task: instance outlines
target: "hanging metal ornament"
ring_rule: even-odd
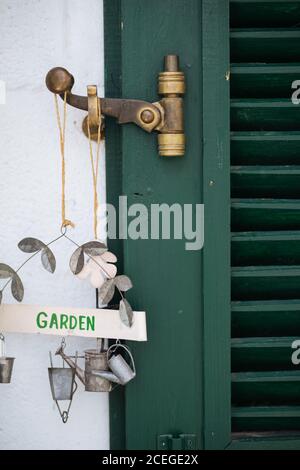
[[[73,361],[72,356],[68,356],[64,351],[63,345],[57,350],[56,355],[60,355],[63,359],[72,369],[76,375],[85,387],[85,391],[92,392],[110,392],[112,388],[111,386],[111,382],[105,378],[100,377],[95,374],[94,371],[100,372],[101,371],[108,371],[107,350],[97,349],[92,349],[84,351],[85,367],[84,371],[77,365],[77,361]]]
[[[69,413],[74,395],[77,389],[77,384],[75,378],[75,370],[69,367],[65,367],[65,362],[63,358],[63,367],[53,367],[52,354],[50,350],[49,354],[51,367],[48,370],[50,384],[52,396],[55,402],[61,416],[63,423],[67,422],[69,417]],[[59,403],[61,401],[69,401],[69,404],[66,411],[62,411]],[[62,340],[61,348],[64,349],[66,341]],[[75,365],[77,365],[77,353],[75,359]]]
[[[100,377],[105,378],[110,381],[121,385],[125,385],[136,377],[136,370],[134,360],[131,352],[128,347],[124,345],[119,342],[114,343],[107,351],[107,360],[110,371],[93,371],[94,374]],[[119,353],[115,354],[118,349],[122,349],[125,350],[129,357],[131,362],[131,366],[127,363],[123,356]]]
[[[11,382],[12,371],[15,358],[10,357],[6,357],[5,348],[5,339],[4,335],[0,332],[0,383],[5,384],[7,384]]]

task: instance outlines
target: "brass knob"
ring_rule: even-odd
[[[46,84],[48,89],[53,93],[57,94],[61,94],[67,91],[71,91],[74,84],[74,78],[65,68],[59,67],[55,67],[48,72],[46,78]]]
[[[171,157],[175,157],[184,156],[185,150],[185,134],[182,133],[178,134],[163,133],[158,135],[158,150],[160,156]]]
[[[165,56],[165,71],[159,74],[158,87],[158,93],[161,95],[170,96],[174,96],[183,95],[185,92],[185,78],[183,73],[179,69],[179,60],[178,56],[174,55]]]

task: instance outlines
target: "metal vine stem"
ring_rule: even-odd
[[[51,241],[44,245],[47,247],[64,237],[78,248],[80,248],[80,245],[76,242],[66,235],[67,231],[67,227],[62,226],[61,229],[61,235],[57,237]],[[44,249],[45,248],[41,248],[25,260],[15,271],[17,273],[32,259]],[[112,278],[104,268],[96,261],[94,257],[88,254],[86,254],[89,258],[95,262],[100,269],[105,275],[108,279],[112,279]],[[1,292],[5,291],[4,290],[9,284],[12,280],[12,278],[10,278],[4,285],[0,291]],[[123,301],[124,297],[122,291],[116,286],[117,289]]]
[[[21,264],[15,271],[17,273],[20,271],[23,266],[24,266],[32,259],[44,249],[44,247],[34,253]],[[63,232],[59,237],[57,237],[51,241],[47,244],[44,245],[47,247],[49,246],[60,239],[64,236]],[[2,293],[7,286],[12,280],[11,277],[4,285],[2,289],[1,290]]]
[[[112,278],[107,272],[94,258],[94,257],[88,254],[87,253],[88,258],[89,258],[94,261],[101,270],[107,277],[107,278],[112,279]],[[76,248],[80,248],[80,244],[79,246],[76,242],[66,235],[66,229],[65,231],[62,236],[63,236],[76,246],[78,247]],[[120,290],[117,285],[116,287],[123,301],[124,297],[121,290]]]

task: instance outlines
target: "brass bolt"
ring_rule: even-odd
[[[154,118],[155,117],[153,112],[151,110],[145,109],[141,114],[141,119],[144,123],[149,124],[153,122]]]
[[[48,73],[46,77],[46,84],[49,90],[54,93],[58,94],[62,94],[66,91],[70,91],[74,84],[74,79],[72,75],[65,69],[61,67],[52,68]]]

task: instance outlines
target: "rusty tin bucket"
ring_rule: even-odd
[[[0,383],[7,384],[11,382],[12,371],[15,358],[7,357],[0,357]]]
[[[0,332],[0,383],[7,384],[11,382],[11,379],[14,362],[15,358],[10,357],[6,357],[5,350],[5,339],[4,335]]]
[[[110,381],[105,378],[95,375],[92,371],[108,371],[108,367],[107,356],[106,352],[100,352],[96,349],[85,350],[85,390],[93,392],[107,392],[111,391],[112,385]]]

